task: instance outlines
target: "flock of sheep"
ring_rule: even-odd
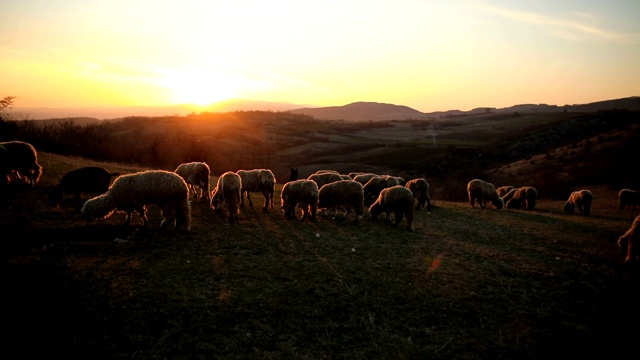
[[[270,169],[227,171],[219,177],[215,186],[210,192],[209,179],[211,175],[209,166],[203,162],[192,162],[179,165],[174,171],[152,170],[122,175],[97,167],[86,167],[67,172],[49,195],[51,203],[58,207],[64,194],[73,194],[79,199],[82,192],[101,194],[84,202],[80,212],[87,218],[105,218],[117,211],[126,213],[125,225],[129,223],[133,212],[137,212],[148,227],[146,211],[148,205],[157,205],[162,211],[161,229],[169,226],[188,231],[191,227],[191,196],[205,198],[215,212],[225,212],[229,222],[236,222],[245,197],[252,207],[250,192],[261,192],[264,198],[263,211],[274,210],[275,176]],[[296,208],[302,209],[301,221],[315,221],[319,209],[324,209],[326,214],[331,210],[337,217],[339,211],[344,211],[343,217],[347,219],[352,212],[354,223],[363,218],[366,205],[373,221],[384,212],[386,221],[397,227],[405,217],[407,231],[414,231],[413,219],[415,211],[425,207],[431,212],[431,202],[428,183],[423,177],[407,181],[396,176],[367,173],[341,174],[332,170],[321,170],[304,179],[298,179],[297,169],[292,169],[290,177],[281,189],[281,209],[286,219],[294,219]],[[42,174],[42,168],[37,162],[37,152],[31,144],[18,141],[0,142],[0,188],[16,181],[34,186]],[[476,201],[483,210],[489,202],[497,209],[504,208],[534,210],[538,195],[535,188],[527,186],[516,188],[509,186],[497,187],[480,179],[473,179],[466,186],[470,205],[474,208]],[[618,239],[618,246],[627,248],[626,262],[638,260],[640,243],[640,216],[637,216],[628,231]],[[580,190],[571,193],[562,210],[567,213],[574,213],[577,207],[581,215],[590,216],[593,196],[590,190]],[[619,193],[619,208],[640,206],[640,190],[623,189]]]

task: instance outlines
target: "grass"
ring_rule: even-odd
[[[629,227],[636,212],[616,210],[615,193],[598,188],[592,217],[561,214],[562,202],[541,200],[534,212],[470,208],[469,203],[433,200],[433,213],[417,212],[414,233],[367,219],[358,224],[321,217],[316,223],[286,221],[279,210],[263,213],[261,195],[253,194],[254,208],[243,208],[239,224],[231,225],[211,211],[205,202],[193,201],[193,232],[160,231],[158,209],[150,209],[151,228],[145,230],[136,216],[130,228],[121,228],[122,215],[88,225],[74,209],[73,199],[66,199],[62,210],[46,206],[46,193],[56,182],[65,158],[43,155],[45,174],[35,188],[11,191],[0,208],[3,238],[0,250],[0,277],[3,287],[2,319],[10,334],[3,336],[2,349],[25,358],[59,355],[68,358],[149,359],[342,358],[527,359],[622,355],[631,350],[638,330],[638,267],[625,265],[615,240]]]

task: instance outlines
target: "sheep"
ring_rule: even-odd
[[[233,222],[238,219],[239,209],[242,196],[242,179],[240,175],[231,171],[229,171],[224,173],[219,177],[215,189],[211,192],[210,201],[210,206],[215,211],[220,211],[223,205],[226,205],[227,215],[229,222]]]
[[[210,167],[204,162],[191,162],[181,164],[176,168],[174,172],[182,177],[185,181],[190,191],[190,196],[192,192],[195,198],[204,198],[209,201],[210,189],[209,181],[210,175]],[[196,187],[200,188],[199,195]]]
[[[315,181],[304,179],[292,181],[284,184],[281,191],[281,208],[283,211],[285,218],[290,219],[295,218],[295,210],[297,205],[302,211],[302,216],[300,220],[302,223],[308,216],[313,223],[316,219],[316,215],[318,206],[319,194],[319,190]]]
[[[380,175],[372,173],[361,173],[352,177],[354,181],[358,181],[359,182],[364,186],[371,178],[375,177],[379,177]]]
[[[49,199],[52,206],[59,208],[62,201],[63,194],[72,194],[79,201],[82,192],[87,193],[96,193],[99,195],[106,193],[109,189],[112,177],[121,175],[118,173],[111,173],[107,170],[101,167],[84,167],[67,172],[63,177],[58,184],[49,194]]]
[[[316,182],[317,185],[319,189],[326,184],[338,181],[342,181],[343,180],[339,173],[335,173],[314,173],[316,174],[312,174],[306,179]]]
[[[532,187],[525,186],[517,189],[513,189],[508,193],[509,197],[508,199],[506,195],[502,198],[504,199],[506,208],[519,209],[523,208],[527,210],[533,210],[537,202],[537,190]]]
[[[299,176],[299,173],[297,168],[292,167],[291,169],[290,167],[290,173],[287,182],[298,180]]]
[[[499,196],[494,185],[488,182],[478,179],[472,179],[467,186],[467,190],[470,204],[473,208],[476,200],[477,200],[481,208],[481,209],[485,209],[487,201],[491,202],[496,209],[501,209],[504,207],[504,203],[503,199]]]
[[[250,195],[250,192],[261,192],[265,200],[263,208],[264,211],[268,211],[269,206],[274,209],[273,197],[275,192],[276,179],[273,173],[270,169],[254,169],[252,170],[239,170],[235,173],[240,176],[242,185],[240,206],[244,208],[244,195],[245,193],[250,206],[253,206]]]
[[[397,178],[386,175],[381,176],[377,176],[373,177],[365,183],[363,187],[365,195],[365,203],[368,207],[376,200],[382,189],[390,187],[399,185]]]
[[[357,181],[349,180],[342,180],[330,183],[323,186],[319,189],[318,204],[318,208],[333,209],[336,216],[338,208],[343,207],[345,210],[344,218],[346,219],[353,209],[355,213],[355,218],[353,222],[356,223],[362,218],[364,206],[364,192],[363,185]]]
[[[31,144],[20,141],[9,141],[7,142],[0,142],[0,176],[4,176],[9,175],[9,172],[16,171],[20,175],[26,177],[28,185],[34,186],[39,180],[42,174],[43,168],[37,162],[37,153],[35,149]]]
[[[497,188],[496,190],[499,196],[502,197],[505,202],[508,200],[503,197],[512,190],[515,189],[514,186],[506,185],[508,186],[502,186]]]
[[[640,215],[634,219],[630,228],[623,235],[619,237],[617,244],[622,249],[625,242],[627,247],[627,254],[624,263],[627,263],[635,261],[638,259],[639,253],[637,246],[640,246]]]
[[[413,193],[407,188],[398,184],[397,186],[386,188],[381,191],[377,199],[369,208],[370,215],[372,220],[376,220],[379,215],[384,212],[386,215],[385,222],[391,222],[390,215],[393,211],[395,215],[394,227],[401,223],[403,216],[406,217],[407,225],[406,230],[413,232],[414,230],[413,217],[414,216],[413,211],[414,200]]]
[[[594,196],[591,191],[587,190],[579,190],[571,193],[567,201],[564,206],[564,212],[573,214],[576,207],[577,207],[581,215],[588,216],[591,214],[591,208]]]
[[[173,172],[161,170],[150,170],[136,173],[122,175],[116,178],[107,192],[86,201],[82,207],[81,212],[88,220],[99,217],[108,218],[115,212],[121,211],[127,213],[124,226],[129,224],[133,212],[137,211],[144,221],[144,227],[148,227],[149,223],[146,214],[147,206],[154,204],[161,208],[163,219],[159,228],[164,229],[171,223],[175,224],[175,228],[190,231],[191,223],[191,209],[189,199],[189,191],[185,182],[181,177]]]
[[[427,211],[431,213],[431,203],[429,191],[429,185],[427,181],[423,178],[418,178],[408,181],[404,186],[409,189],[412,193],[417,202],[415,210],[417,211],[424,207],[426,202],[427,206]]]
[[[640,205],[640,191],[628,189],[621,189],[618,194],[619,200],[619,209],[622,210],[626,207],[629,207],[633,206],[634,211],[637,205]]]
[[[518,190],[518,188],[514,188],[510,190],[507,193],[502,196],[503,201],[505,204],[511,200],[514,196]]]

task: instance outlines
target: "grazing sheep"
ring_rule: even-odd
[[[575,208],[577,207],[581,215],[589,216],[591,212],[591,208],[593,200],[593,195],[591,191],[587,190],[579,190],[571,193],[569,198],[564,206],[564,213],[574,213]]]
[[[350,180],[341,180],[324,185],[319,189],[318,204],[318,208],[333,209],[337,217],[337,209],[343,207],[345,210],[344,218],[346,219],[353,209],[355,213],[355,218],[353,222],[356,223],[362,218],[364,205],[364,190],[362,184],[356,181]]]
[[[489,200],[498,210],[504,207],[504,203],[503,199],[499,196],[494,185],[488,182],[478,179],[473,179],[468,183],[467,188],[470,206],[474,207],[475,200],[477,200],[482,210],[486,208],[486,204]]]
[[[533,210],[537,202],[537,190],[532,187],[525,186],[517,189],[513,189],[506,195],[502,199],[506,201],[505,206],[512,209],[520,209]],[[508,199],[507,195],[509,195]]]
[[[215,211],[220,211],[226,204],[227,216],[229,222],[233,222],[234,220],[238,220],[239,209],[242,196],[241,190],[242,188],[242,181],[241,176],[236,173],[229,171],[221,175],[218,179],[217,184],[211,194],[210,206]]]
[[[34,147],[28,143],[20,141],[10,141],[6,142],[0,142],[0,176],[6,176],[12,171],[16,171],[21,176],[26,177],[28,185],[34,186],[39,180],[42,173],[42,167],[37,162],[37,153]]]
[[[371,178],[375,177],[379,177],[380,175],[375,174],[371,173],[361,173],[352,177],[354,181],[358,181],[359,182],[364,186]]]
[[[342,181],[343,180],[339,173],[335,173],[316,173],[311,175],[306,179],[316,182],[317,185],[319,189],[326,184],[338,181]]]
[[[295,210],[298,206],[302,211],[302,216],[300,220],[302,223],[308,216],[313,223],[316,219],[319,196],[319,189],[315,181],[304,179],[288,182],[283,185],[281,192],[281,208],[286,218],[289,219],[295,218]]]
[[[390,215],[393,212],[395,216],[394,227],[399,225],[402,220],[403,216],[406,217],[407,225],[407,230],[412,232],[414,231],[413,216],[413,208],[414,200],[413,193],[407,188],[399,185],[387,188],[386,188],[381,191],[376,201],[369,207],[369,211],[373,220],[376,220],[379,215],[384,212],[386,215],[385,222],[391,222]]]
[[[510,190],[509,190],[506,194],[502,196],[503,201],[505,204],[511,200],[514,196],[518,190],[518,188],[514,188]]]
[[[639,251],[637,246],[640,246],[640,216],[637,216],[634,220],[630,228],[621,236],[619,238],[617,243],[620,248],[624,247],[624,243],[626,243],[627,249],[627,254],[624,262],[627,263],[637,260],[639,255]]]
[[[622,210],[626,207],[630,207],[633,206],[634,211],[637,205],[640,205],[640,191],[628,189],[621,189],[618,195],[619,197],[619,209]]]
[[[298,180],[299,174],[298,169],[293,167],[290,169],[290,173],[287,182],[295,181]]]
[[[81,210],[82,214],[89,219],[100,217],[107,218],[117,211],[121,211],[127,214],[124,225],[129,225],[133,211],[137,211],[144,221],[144,226],[148,227],[148,219],[146,215],[147,206],[153,204],[159,206],[162,212],[163,219],[160,225],[161,228],[165,228],[171,223],[175,223],[175,228],[190,231],[191,219],[191,212],[188,189],[184,180],[178,175],[172,172],[160,170],[150,170],[131,174],[122,175],[116,178],[107,192],[86,201]]]
[[[240,176],[242,188],[241,191],[241,199],[240,206],[244,207],[244,195],[245,193],[250,206],[253,206],[250,195],[250,192],[261,192],[265,200],[263,208],[264,211],[268,211],[269,206],[274,209],[273,197],[275,192],[276,179],[273,173],[270,169],[254,169],[252,170],[239,170],[235,173]]]
[[[429,190],[429,185],[427,181],[423,178],[419,178],[408,181],[404,186],[409,189],[413,194],[415,200],[417,198],[417,205],[415,209],[416,211],[424,208],[425,202],[427,205],[427,211],[431,213],[431,204]]]
[[[193,192],[195,198],[199,197],[209,200],[210,190],[209,180],[210,176],[210,167],[204,162],[191,162],[181,164],[176,168],[174,172],[182,177],[186,182],[191,194]],[[199,195],[196,187],[200,188]]]
[[[504,196],[512,190],[515,188],[512,186],[501,186],[496,189],[497,192],[500,197],[503,197],[503,199],[506,203],[507,199],[504,199]]]
[[[373,177],[366,182],[363,187],[365,195],[365,205],[370,206],[376,200],[382,189],[390,187],[399,185],[398,179],[392,176],[384,175],[382,176],[377,176]]]
[[[97,193],[98,195],[106,193],[109,189],[112,177],[121,175],[118,173],[112,173],[101,167],[84,167],[67,172],[61,179],[59,183],[48,195],[52,206],[59,207],[62,201],[63,194],[68,194],[75,195],[76,200],[80,201],[81,193]]]

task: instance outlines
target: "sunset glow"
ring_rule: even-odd
[[[141,1],[79,2],[68,0],[8,1],[3,3],[0,24],[0,96],[16,96],[16,107],[151,106],[189,103],[203,106],[230,98],[239,98],[320,106],[342,105],[357,101],[375,101],[409,106],[423,112],[491,106],[502,107],[523,103],[574,104],[640,95],[640,2],[628,0],[603,1],[557,1],[517,2],[502,0],[457,0],[444,2],[431,0],[366,1],[261,1],[249,0],[179,1]]]

